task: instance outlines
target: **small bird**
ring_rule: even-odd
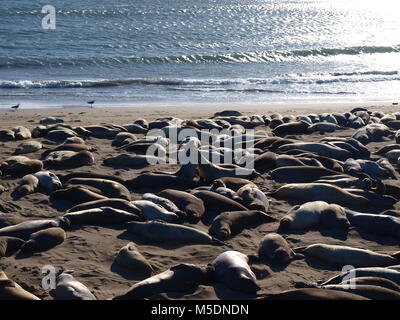
[[[20,106],[20,104],[18,104],[11,107],[13,109],[18,109]]]
[[[91,105],[91,108],[93,108],[93,104],[95,103],[95,100],[90,101],[86,102]]]

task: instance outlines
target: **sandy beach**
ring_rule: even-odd
[[[123,226],[103,226],[75,225],[67,229],[67,238],[63,243],[47,251],[36,253],[24,258],[10,257],[1,258],[0,267],[10,278],[41,299],[53,299],[49,292],[41,288],[42,274],[42,266],[53,265],[58,272],[61,268],[74,270],[74,277],[87,286],[98,299],[110,299],[125,292],[136,282],[145,278],[126,269],[113,262],[119,249],[131,241],[137,244],[139,250],[155,269],[155,273],[159,273],[181,263],[193,263],[199,265],[208,265],[221,253],[227,250],[224,246],[157,243],[128,233]],[[131,123],[137,119],[143,118],[149,121],[172,116],[182,119],[203,119],[211,117],[215,112],[228,109],[241,111],[243,115],[280,113],[282,115],[339,112],[347,112],[353,107],[362,105],[372,112],[381,111],[387,114],[399,111],[398,107],[389,103],[369,104],[368,103],[298,105],[294,107],[287,105],[226,106],[178,107],[164,107],[128,108],[124,107],[100,108],[21,109],[16,111],[0,110],[0,129],[11,129],[17,125],[26,127],[31,130],[39,124],[40,119],[51,116],[63,119],[65,124],[82,127],[94,124],[109,123],[120,125]],[[336,266],[312,258],[292,261],[287,267],[275,264],[252,263],[251,267],[257,278],[257,283],[261,288],[260,293],[277,293],[294,288],[294,282],[313,282],[337,275],[341,270]],[[389,236],[378,236],[352,229],[347,232],[335,229],[327,230],[316,227],[310,230],[286,232],[288,241],[291,247],[301,247],[316,243],[351,246],[386,253],[399,251],[399,240]],[[45,192],[37,192],[15,200],[10,193],[18,186],[20,178],[2,177],[0,184],[10,189],[0,195],[0,203],[11,213],[26,217],[60,217],[65,213],[55,208],[49,200],[49,194]],[[77,171],[86,171],[117,176],[125,180],[133,178],[145,170],[162,170],[173,171],[180,167],[176,165],[149,166],[139,169],[119,169],[103,165],[103,159],[117,155],[121,152],[111,146],[112,140],[89,137],[84,143],[97,149],[93,152],[95,163],[90,166],[83,166],[75,169],[51,168],[56,175]],[[227,241],[231,248],[247,255],[256,254],[260,240],[268,232],[277,232],[279,221],[272,223],[267,223],[248,228]],[[168,293],[162,296],[148,298],[191,299],[246,299],[254,296],[232,290],[217,282],[206,285],[200,285],[194,292],[178,293]],[[350,137],[357,129],[351,128],[321,135],[319,132],[289,136],[300,141],[315,142],[326,136],[341,137]],[[270,197],[270,207],[268,213],[279,220],[295,203]],[[10,157],[21,141],[0,142],[0,162]],[[281,185],[262,176],[252,180],[263,192],[274,190]],[[144,192],[158,192],[164,189],[162,185],[149,189],[135,189],[131,199],[139,199]],[[393,141],[370,142],[367,147],[371,153]],[[59,145],[42,137],[33,139],[43,143],[44,149]],[[43,149],[26,155],[32,159],[40,159]],[[200,221],[193,227],[207,232],[209,226]],[[264,130],[271,136],[271,129],[267,126],[257,126],[255,130]],[[389,182],[400,187],[397,178]],[[139,139],[144,135],[136,134]],[[400,209],[397,203],[394,209]]]

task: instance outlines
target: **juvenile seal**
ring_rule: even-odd
[[[345,206],[370,207],[370,201],[364,197],[353,194],[333,185],[318,183],[310,183],[306,184],[300,183],[295,184],[287,184],[274,191],[266,194],[268,195],[275,196],[280,198],[300,200],[301,202],[316,201],[321,200]]]
[[[370,250],[356,248],[344,246],[321,244],[317,243],[309,246],[301,250],[301,252],[319,259],[323,261],[336,264],[341,266],[350,265],[357,267],[383,267],[393,265],[399,262],[397,259],[387,254],[382,254],[374,252]]]
[[[0,229],[0,236],[5,236],[16,237],[24,240],[28,240],[32,234],[38,231],[54,227],[60,227],[66,229],[69,225],[69,221],[63,218],[55,218],[57,219],[52,219],[34,220],[22,222],[18,224],[6,227]]]
[[[210,191],[203,190],[199,191],[200,190],[192,190],[191,193],[195,196],[203,201],[206,210],[205,214],[208,218],[212,219],[218,214],[227,211],[244,211],[248,210],[246,207],[239,203],[226,197],[214,192]]]
[[[33,252],[44,251],[48,250],[64,242],[66,238],[66,232],[61,228],[57,227],[53,227],[47,229],[41,230],[31,234],[29,239],[24,245],[21,251],[23,253]]]
[[[139,251],[134,243],[131,242],[126,245],[120,249],[115,259],[116,263],[126,268],[139,273],[149,276],[153,273],[153,269],[151,265],[143,255]]]
[[[181,241],[187,244],[191,244],[195,243],[200,244],[221,244],[221,242],[213,238],[208,234],[195,228],[189,227],[190,226],[172,224],[161,221],[149,221],[145,222],[130,222],[126,225],[128,232],[129,232],[143,236],[151,240],[154,240],[159,242],[168,241]]]
[[[241,201],[248,209],[253,210],[261,210],[265,212],[267,212],[269,208],[269,201],[265,194],[257,187],[251,184],[247,184],[239,189],[236,194],[243,200]]]
[[[132,204],[132,202],[126,200],[113,198],[109,198],[111,199],[105,199],[92,201],[79,204],[67,210],[67,213],[71,212],[84,211],[82,210],[93,209],[103,207],[108,207],[117,209],[122,210],[135,215],[141,216],[142,212],[139,208]]]
[[[92,191],[82,186],[71,186],[66,188],[57,190],[51,193],[50,198],[52,202],[55,200],[60,200],[65,201],[73,205],[81,204],[82,203],[89,202],[97,200],[107,199],[108,198],[98,193]]]
[[[136,221],[140,220],[139,216],[135,214],[129,213],[125,211],[113,208],[107,207],[102,207],[98,208],[93,208],[80,211],[66,213],[63,217],[67,219],[73,225],[77,224],[92,225],[116,225],[121,224],[132,221]]]
[[[57,176],[57,175],[49,171],[40,171],[34,174],[34,175],[39,181],[39,186],[43,188],[48,191],[52,191],[58,189],[62,187],[62,184],[60,180]]]
[[[306,134],[308,131],[308,127],[310,126],[307,122],[303,121],[295,121],[293,122],[285,123],[280,125],[276,127],[272,130],[273,133],[278,136],[287,135],[289,134],[294,135],[298,134],[298,135],[302,134]]]
[[[381,215],[361,213],[346,209],[345,211],[348,219],[351,225],[369,232],[373,234],[382,235],[387,235],[395,237],[400,239],[400,218],[392,216],[379,214]]]
[[[261,222],[272,222],[276,221],[276,219],[262,211],[258,210],[251,210],[247,211],[232,211],[224,212],[220,214],[213,220],[211,225],[209,229],[209,233],[216,238],[222,240],[226,240],[235,235],[239,233],[243,230],[250,225],[255,224]]]
[[[123,185],[115,181],[105,179],[89,178],[72,178],[66,182],[66,186],[73,185],[87,186],[95,188],[101,191],[101,194],[109,198],[119,198],[127,200],[131,200],[131,195],[128,189]]]
[[[178,220],[178,216],[174,213],[169,211],[163,207],[153,202],[146,200],[137,200],[131,202],[142,211],[142,214],[146,221],[155,220],[160,220],[168,222],[172,222]]]
[[[145,200],[150,201],[161,206],[167,210],[176,214],[179,216],[185,215],[171,200],[156,195],[152,193],[146,193],[142,195],[142,199],[140,200]]]
[[[42,161],[38,160],[33,160],[25,158],[26,159],[23,159],[9,160],[2,164],[1,164],[4,177],[5,176],[14,176],[19,177],[24,176],[28,174],[32,174],[42,170],[43,169],[43,165]]]
[[[62,300],[97,300],[96,298],[85,285],[75,279],[72,275],[73,271],[66,270],[61,273],[56,279],[56,283],[55,294],[57,299]]]
[[[16,140],[20,140],[29,139],[32,137],[31,134],[30,130],[25,127],[21,126],[16,126],[18,127],[15,127],[11,130],[14,132],[15,138]]]
[[[299,258],[299,255],[294,252],[290,247],[288,243],[283,236],[276,233],[269,233],[264,236],[260,242],[258,250],[258,257],[265,258],[276,263],[281,264],[288,264],[291,260]]]
[[[240,188],[244,186],[249,184],[253,186],[257,186],[254,183],[249,180],[243,178],[233,177],[223,177],[225,178],[217,179],[219,180],[228,188],[233,190],[237,192]],[[216,181],[218,181],[217,180],[213,180]]]
[[[39,298],[29,292],[25,290],[19,285],[15,282],[7,277],[5,273],[2,271],[0,271],[0,300],[40,300]]]
[[[124,154],[120,154],[120,155],[113,157],[106,158],[103,162],[104,164],[111,165],[128,168],[139,168],[147,166],[151,164],[163,163],[163,161],[164,161],[162,157],[155,157],[151,155],[144,154],[136,154],[132,155]]]
[[[124,294],[113,298],[115,300],[130,300],[141,299],[162,293],[169,292],[181,292],[192,291],[201,284],[207,284],[211,279],[212,269],[209,267],[202,267],[191,264],[180,264],[169,269],[161,273],[139,282],[134,285]]]
[[[92,153],[88,151],[82,151],[78,152],[63,150],[61,151],[53,151],[46,157],[44,161],[47,165],[62,166],[71,166],[75,167],[94,164],[94,158]]]
[[[237,251],[227,251],[220,254],[212,263],[215,269],[215,280],[224,284],[228,287],[234,290],[249,293],[254,293],[261,289],[257,284],[255,275],[248,264],[248,257],[245,255]]]
[[[42,145],[40,142],[36,141],[28,141],[20,144],[15,151],[16,156],[17,155],[20,154],[24,154],[31,153],[35,152],[41,149],[42,149]]]
[[[336,285],[328,285],[323,287],[323,289],[330,290],[335,290],[340,291],[349,292],[374,300],[400,300],[400,293],[393,290],[373,285],[364,285],[358,284],[354,287],[349,286],[344,284],[340,284]]]
[[[294,206],[280,221],[279,228],[285,229],[298,230],[305,229],[320,224],[327,227],[340,227],[345,228],[349,227],[349,223],[346,217],[345,211],[342,207],[335,204],[329,204],[323,201],[314,201],[312,202],[308,202],[301,205]]]
[[[38,178],[33,175],[30,174],[23,177],[17,189],[15,190],[22,196],[24,196],[29,194],[34,193],[39,189],[39,182]]]
[[[64,183],[71,179],[76,178],[84,178],[103,179],[108,180],[115,181],[123,185],[126,184],[124,180],[114,175],[108,175],[97,173],[85,171],[74,171],[76,172],[69,173],[65,175],[59,175],[60,180],[63,184]]]
[[[203,200],[202,200],[191,194],[186,192],[177,190],[170,189],[166,189],[157,194],[158,195],[171,201],[183,212],[186,214],[186,218],[189,222],[193,223],[197,223],[203,216],[205,212],[205,208]]]
[[[321,178],[325,176],[333,176],[341,173],[330,169],[322,167],[310,166],[289,166],[287,167],[280,167],[271,171],[269,171],[268,176],[272,179],[278,182],[295,183],[301,183],[312,182]]]
[[[339,160],[344,160],[351,157],[351,153],[348,151],[341,148],[326,144],[327,143],[293,143],[291,144],[287,144],[279,147],[276,151],[277,153],[296,149],[305,151],[314,152],[319,155],[328,157],[333,158]]]

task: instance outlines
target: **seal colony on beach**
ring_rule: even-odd
[[[138,117],[128,111],[119,122],[118,117],[76,121],[63,113],[12,124],[0,120],[0,141],[3,147],[0,156],[0,271],[0,299],[59,299],[63,300],[130,299],[168,299],[174,297],[188,299],[333,300],[400,299],[400,187],[398,180],[400,165],[400,112],[385,113],[366,108],[355,108],[346,112],[290,114],[265,112],[256,114],[227,110],[200,117],[182,118],[171,116],[160,118]],[[56,269],[55,288],[52,292],[41,287],[41,266],[52,265]],[[357,288],[346,291],[353,269]],[[194,156],[197,162],[185,161]],[[95,108],[93,115],[103,111]]]

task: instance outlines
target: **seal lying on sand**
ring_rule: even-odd
[[[323,261],[336,264],[341,266],[350,265],[357,267],[380,267],[398,264],[399,260],[387,254],[381,254],[368,250],[344,246],[321,244],[314,244],[305,248],[297,249],[296,252],[300,251],[300,252],[317,258]]]
[[[346,217],[345,210],[341,206],[334,204],[329,204],[323,201],[315,201],[311,202],[308,202],[302,205],[298,205],[290,209],[287,215],[284,216],[280,221],[280,228],[293,230],[300,229],[305,229],[318,224],[328,227],[336,227],[345,228],[349,227],[349,223]]]
[[[3,271],[0,271],[0,300],[40,300],[39,298],[27,291],[22,288],[22,287],[12,280],[9,279]]]
[[[141,220],[139,216],[135,214],[129,213],[125,211],[113,208],[107,207],[102,207],[98,208],[93,208],[80,211],[66,213],[63,217],[70,221],[72,225],[78,224],[91,225],[116,225],[121,224],[132,221],[136,221]]]
[[[132,286],[125,294],[114,297],[114,300],[128,300],[141,299],[162,293],[169,292],[183,292],[192,291],[197,288],[201,284],[207,284],[211,279],[212,269],[209,267],[201,267],[191,264],[180,264],[169,269],[161,273],[139,282]]]
[[[298,259],[302,257],[294,252],[290,247],[288,243],[283,236],[276,233],[267,233],[262,239],[259,245],[258,254],[259,258],[265,258],[276,263],[281,264],[285,264],[289,263],[292,259]]]
[[[153,273],[153,269],[151,265],[147,260],[138,250],[136,246],[132,241],[125,246],[120,249],[115,259],[116,263],[134,272],[137,272],[149,276]]]
[[[12,255],[16,252],[24,245],[25,241],[19,238],[13,237],[4,236],[0,236],[0,258]]]
[[[333,185],[318,183],[297,183],[295,184],[287,184],[272,192],[267,193],[267,195],[273,196],[286,199],[295,199],[303,202],[314,201],[326,201],[344,206],[369,207],[371,204],[369,200],[364,197],[353,194]]]
[[[227,251],[220,254],[212,263],[215,269],[215,280],[224,284],[228,287],[234,290],[249,293],[254,293],[261,289],[257,284],[255,275],[248,264],[248,257],[245,255],[237,251]]]
[[[251,210],[249,211],[232,211],[224,212],[218,215],[213,221],[209,229],[209,233],[216,238],[221,240],[225,240],[239,233],[243,230],[248,226],[260,222],[272,222],[276,221],[276,219],[262,211],[256,210]]]
[[[221,241],[213,238],[205,232],[199,230],[188,226],[172,224],[160,221],[149,221],[147,222],[129,222],[126,226],[128,231],[134,234],[140,235],[152,240],[160,242],[167,241],[181,241],[188,245],[196,243],[201,244],[221,244]]]
[[[57,299],[62,300],[97,300],[96,298],[85,285],[75,279],[72,275],[73,271],[64,271],[57,277],[56,282],[55,295]]]

